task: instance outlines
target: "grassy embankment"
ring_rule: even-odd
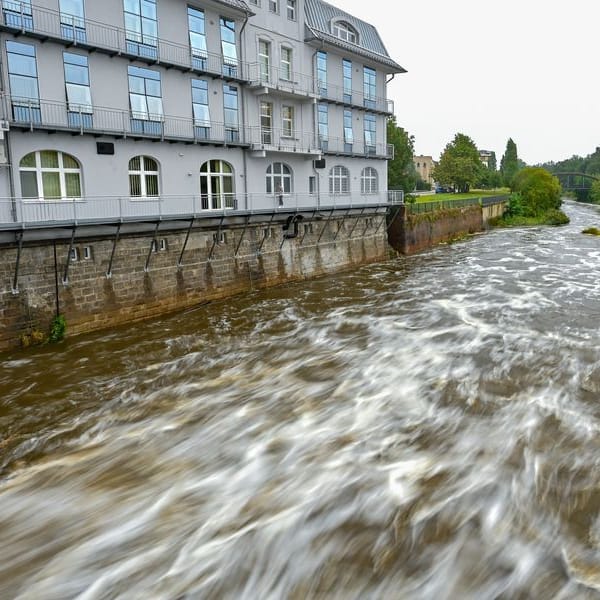
[[[509,194],[510,192],[508,188],[498,188],[500,189],[488,190],[472,190],[467,193],[442,193],[436,194],[434,193],[420,196],[416,196],[416,203],[422,203],[472,199]]]

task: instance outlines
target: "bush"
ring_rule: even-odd
[[[66,329],[66,321],[64,315],[56,315],[51,324],[50,333],[48,339],[49,343],[55,343],[61,341],[64,337]]]
[[[559,180],[543,168],[535,167],[527,167],[518,172],[513,181],[513,190],[519,194],[521,207],[520,208],[522,216],[531,217],[536,217],[552,209],[558,210],[561,205],[561,186]]]
[[[546,212],[546,223],[550,225],[562,225],[570,223],[569,217],[562,211],[558,209],[551,209]]]

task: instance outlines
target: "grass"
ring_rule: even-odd
[[[448,201],[468,199],[500,195],[509,193],[508,188],[499,188],[501,189],[489,190],[473,190],[467,193],[451,193],[429,194],[421,196],[417,196],[416,202],[421,203],[427,202]]]
[[[506,215],[489,221],[490,225],[500,227],[514,227],[531,226],[548,225],[555,226],[567,224],[571,221],[563,211],[555,209],[551,209],[534,217],[528,217],[520,215]]]
[[[583,230],[582,231],[583,234],[587,234],[591,235],[600,236],[600,229],[599,229],[596,227],[590,227]]]

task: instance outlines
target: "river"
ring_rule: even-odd
[[[595,207],[567,203],[571,224],[565,227],[497,230],[420,254],[313,281],[253,293],[156,320],[4,356],[0,366],[0,598],[53,600],[114,598],[188,600],[204,598],[291,599],[600,598],[600,239],[580,234],[583,227],[600,224],[600,214]]]

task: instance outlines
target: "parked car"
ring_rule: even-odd
[[[435,193],[453,193],[455,189],[451,186],[443,186],[439,185],[435,187]]]

